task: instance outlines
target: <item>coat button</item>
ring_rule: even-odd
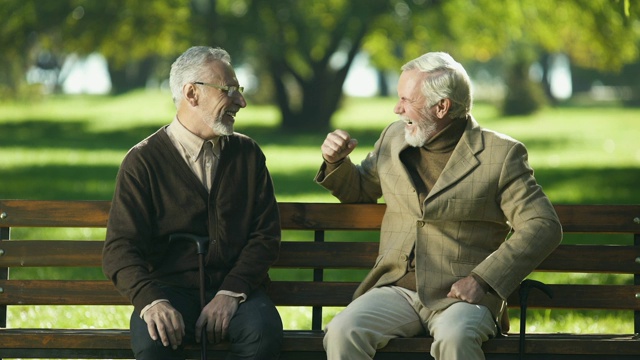
[[[421,220],[418,220],[416,223],[417,226],[420,227],[424,227],[425,225],[425,221]]]
[[[408,262],[409,257],[405,254],[404,253],[401,257],[401,260],[406,262],[407,260]]]

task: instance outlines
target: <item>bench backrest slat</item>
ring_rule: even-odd
[[[53,267],[57,266],[78,267],[100,267],[103,241],[77,241],[23,240],[0,241],[0,249],[4,252],[0,259],[0,267]],[[283,241],[280,256],[274,268],[282,268],[369,269],[374,265],[378,244],[374,242],[306,242]],[[631,274],[640,273],[640,263],[635,260],[640,257],[640,247],[629,246],[575,245],[561,245],[537,268],[540,271]]]
[[[127,299],[118,293],[109,281],[85,280],[0,280],[0,286],[4,290],[0,295],[0,305],[8,304],[35,305],[129,305]],[[549,284],[555,296],[551,299],[538,290],[531,290],[528,303],[531,308],[601,309],[640,310],[640,300],[634,295],[640,292],[640,285],[571,285]],[[357,286],[357,282],[325,282],[317,283],[306,281],[274,281],[269,292],[275,304],[281,306],[346,306],[350,301]],[[519,303],[517,291],[509,299],[509,305],[516,308]]]
[[[109,201],[78,201],[0,200],[0,213],[5,213],[6,217],[0,220],[0,227],[105,227],[110,205]],[[385,204],[345,204],[323,203],[280,203],[281,219],[283,229],[300,230],[312,230],[316,229],[329,230],[379,230],[385,208]],[[555,205],[565,232],[628,233],[636,233],[640,231],[640,225],[636,219],[640,219],[640,205]]]

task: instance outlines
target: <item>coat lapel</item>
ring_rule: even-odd
[[[427,196],[427,200],[448,188],[466,175],[479,165],[476,155],[484,149],[484,145],[481,132],[478,124],[473,117],[469,115],[466,128],[461,139],[455,148],[450,158],[433,188]]]

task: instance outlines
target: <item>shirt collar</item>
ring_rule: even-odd
[[[177,141],[183,148],[190,161],[198,161],[204,144],[205,140],[190,132],[179,120],[176,116],[167,128],[167,132],[177,140]],[[220,154],[220,148],[219,143],[220,137],[218,136],[208,141],[212,142],[214,155],[218,157]]]

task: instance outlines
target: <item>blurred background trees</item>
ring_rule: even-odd
[[[545,103],[553,104],[561,100],[554,93],[551,81],[555,63],[563,59],[570,65],[569,85],[577,91],[588,91],[596,79],[615,86],[629,105],[640,103],[639,75],[640,7],[630,0],[499,1],[488,0],[168,0],[145,2],[130,0],[93,1],[89,0],[3,0],[0,9],[0,95],[4,98],[27,96],[34,91],[27,84],[26,74],[37,68],[40,82],[50,81],[50,91],[60,92],[66,75],[64,65],[89,54],[98,53],[106,59],[112,92],[116,94],[166,81],[170,63],[190,45],[220,46],[230,51],[235,65],[247,70],[255,80],[254,92],[247,94],[255,100],[277,104],[285,130],[327,130],[332,114],[339,108],[346,78],[358,54],[367,54],[379,75],[379,95],[395,94],[393,77],[403,63],[428,51],[447,51],[466,66],[474,80],[498,84],[487,91],[506,114],[527,114],[535,111]]]

